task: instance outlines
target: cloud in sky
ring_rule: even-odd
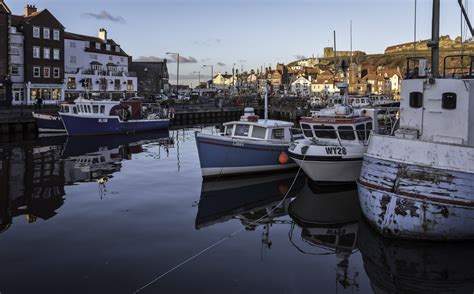
[[[304,59],[308,58],[307,57],[303,55],[300,55],[296,54],[298,55],[293,55],[294,58],[298,60]]]
[[[162,58],[154,56],[139,56],[139,57],[134,60],[134,61],[145,62],[160,62],[164,60],[164,58]]]
[[[223,41],[219,38],[213,38],[215,39],[197,40],[193,41],[193,44],[199,46],[204,46],[208,47],[221,44],[222,42]]]
[[[238,61],[239,63],[243,63],[248,62],[244,59],[239,59]]]
[[[196,58],[189,56],[190,57],[181,56],[180,54],[179,58],[179,62],[182,63],[196,63],[198,62]],[[168,62],[172,63],[177,61],[177,54],[170,54],[169,56],[172,58],[168,59]]]
[[[218,61],[217,66],[226,66],[226,64],[221,62],[219,62]]]
[[[99,20],[104,20],[113,22],[118,23],[124,24],[127,22],[126,21],[123,17],[119,16],[114,16],[112,15],[108,12],[104,10],[99,13],[94,13],[90,12],[86,13],[83,14],[83,17],[89,18],[93,18]]]
[[[210,58],[205,58],[200,61],[204,63],[211,62],[212,59]]]

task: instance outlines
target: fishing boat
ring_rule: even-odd
[[[242,174],[268,172],[284,170],[296,167],[296,164],[288,158],[286,151],[293,138],[292,130],[293,124],[285,121],[273,120],[268,119],[267,108],[265,106],[265,119],[260,119],[255,114],[253,108],[245,108],[244,114],[239,121],[233,121],[224,123],[224,132],[218,135],[204,134],[196,131],[195,135],[202,175],[204,178]],[[267,95],[265,91],[265,105],[267,105]]]
[[[313,181],[322,182],[355,182],[359,176],[364,152],[366,151],[369,137],[372,131],[379,131],[376,108],[354,108],[346,103],[318,111],[312,113],[311,117],[301,117],[300,124],[303,132],[304,138],[296,141],[290,145],[288,152],[290,157],[296,162]],[[338,88],[343,90],[347,89],[347,83],[339,83]]]
[[[473,56],[445,56],[444,61],[444,72],[439,75],[439,0],[433,0],[433,27],[431,72],[426,72],[426,60],[412,60],[415,67],[407,66],[407,79],[402,82],[400,120],[400,128],[391,136],[374,134],[371,138],[358,183],[361,209],[371,225],[384,235],[398,238],[440,240],[474,239],[474,99],[474,84],[472,68]],[[457,68],[447,67],[449,58],[456,59]]]
[[[43,133],[65,133],[66,131],[63,124],[61,117],[57,112],[53,114],[49,113],[48,114],[44,113],[33,112],[32,115],[35,120],[37,126],[38,132]],[[74,113],[74,104],[61,104],[59,112],[66,113]]]
[[[169,118],[161,118],[159,114],[152,113],[147,115],[143,114],[142,101],[132,101],[122,102],[107,100],[101,100],[99,101],[79,98],[75,100],[75,107],[73,113],[59,113],[62,119],[66,131],[69,136],[94,135],[114,134],[125,133],[132,133],[155,130],[167,129],[169,125]]]

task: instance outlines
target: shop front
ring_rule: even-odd
[[[38,99],[41,98],[44,105],[52,105],[57,104],[64,100],[64,92],[62,84],[28,84],[26,89],[27,95],[27,104],[36,104]]]

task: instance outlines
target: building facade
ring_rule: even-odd
[[[9,35],[12,41],[10,45],[10,54],[12,62],[11,67],[13,104],[19,104],[23,103],[30,104],[36,103],[37,99],[41,98],[44,104],[55,104],[64,99],[63,85],[64,75],[64,26],[46,9],[38,12],[36,7],[31,5],[27,5],[24,10],[24,15],[12,15],[11,20],[11,27]]]
[[[169,90],[169,76],[167,66],[167,62],[165,58],[161,61],[133,61],[130,65],[130,71],[136,73],[138,81],[138,95],[146,97],[153,97],[158,94],[168,92]]]
[[[1,0],[0,1],[0,107],[5,106],[11,105],[11,81],[9,71],[10,66],[9,61],[9,52],[10,42],[9,33],[11,18],[11,12],[7,5]]]
[[[67,100],[73,100],[80,96],[94,97],[108,99],[117,99],[131,97],[137,95],[137,78],[135,73],[129,71],[129,60],[131,59],[116,42],[108,38],[106,29],[99,29],[98,37],[89,36],[66,32],[64,40],[65,54],[64,64],[65,74],[65,95]]]

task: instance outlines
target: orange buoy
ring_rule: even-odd
[[[289,161],[289,156],[283,151],[282,151],[279,156],[279,163],[282,164],[287,164]]]

